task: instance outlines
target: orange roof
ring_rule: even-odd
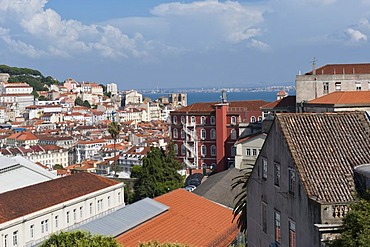
[[[15,139],[19,141],[34,140],[38,140],[38,139],[34,134],[29,131],[25,131],[24,133],[23,131],[21,132],[15,133],[9,136],[8,139]]]
[[[331,93],[315,99],[308,102],[310,104],[344,104],[342,105],[349,104],[370,104],[370,91],[337,91]]]
[[[236,222],[232,223],[232,211],[226,208],[183,189],[179,189],[153,199],[170,207],[169,210],[158,216],[117,237],[117,241],[125,246],[138,246],[138,243],[143,242],[155,241],[162,242],[176,242],[193,246],[228,246],[236,237],[239,231]]]
[[[319,75],[323,75],[344,74],[370,74],[370,63],[364,63],[360,64],[331,64],[325,65],[316,69],[316,74]],[[312,75],[312,71],[309,72],[305,74],[307,75]]]

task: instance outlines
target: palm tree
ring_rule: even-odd
[[[233,222],[237,217],[237,221],[240,232],[246,233],[247,227],[247,182],[249,177],[250,177],[252,170],[252,168],[247,168],[244,170],[240,170],[244,172],[245,173],[232,179],[234,181],[231,186],[232,190],[236,188],[237,187],[242,186],[241,188],[241,192],[236,195],[234,199],[236,203],[233,210],[234,217],[233,218]]]
[[[108,131],[113,139],[114,141],[114,177],[116,177],[117,167],[116,147],[117,138],[119,137],[120,132],[122,128],[120,124],[116,122],[112,122],[108,127]]]

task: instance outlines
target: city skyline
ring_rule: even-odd
[[[257,87],[293,84],[296,74],[310,71],[313,58],[317,58],[317,66],[335,63],[367,63],[368,37],[370,33],[369,14],[367,10],[370,5],[370,1],[358,0],[354,2],[335,0],[305,0],[292,2],[287,0],[193,1],[183,1],[179,2],[159,0],[151,1],[125,1],[111,0],[107,2],[82,0],[77,2],[69,0],[62,1],[48,0],[20,1],[0,0],[0,54],[3,64],[18,67],[27,67],[39,70],[45,75],[50,75],[61,81],[69,77],[82,81],[93,81],[104,84],[115,82],[121,88],[130,88],[219,87]]]

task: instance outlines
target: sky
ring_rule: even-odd
[[[258,87],[278,85],[294,85],[295,75],[310,71],[314,57],[318,66],[336,63],[359,63],[370,62],[370,0],[252,0],[224,1],[208,0],[204,1],[122,0],[0,0],[0,64],[36,69],[46,76],[50,75],[61,81],[70,78],[80,81],[88,81],[106,84],[112,82],[118,83],[120,89],[211,87]]]

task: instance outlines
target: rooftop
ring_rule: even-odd
[[[310,104],[317,104],[348,105],[370,105],[370,91],[336,91],[315,99],[308,102]]]
[[[323,66],[316,69],[316,74],[319,75],[324,75],[345,74],[370,74],[370,63],[361,63],[357,64],[328,64]],[[313,75],[312,71],[305,73],[305,75]]]

